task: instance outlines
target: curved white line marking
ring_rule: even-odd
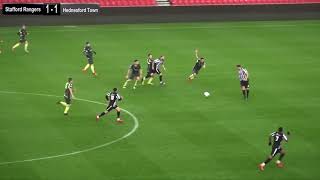
[[[134,122],[134,126],[130,132],[121,137],[109,142],[96,146],[82,150],[72,152],[63,154],[56,155],[30,159],[21,160],[4,162],[0,162],[0,165],[13,164],[27,162],[43,160],[57,158],[61,157],[70,156],[82,153],[87,152],[105,147],[120,141],[128,137],[134,133],[137,129],[139,127],[139,123],[137,117],[135,117],[135,115],[130,112],[126,110],[121,108],[122,112],[123,111],[133,118]],[[62,97],[60,96],[47,94],[35,93],[18,92],[4,91],[0,91],[0,93],[5,94],[16,94],[33,95],[37,96],[56,97]],[[75,98],[75,100],[77,100],[92,103],[96,104],[105,105],[105,103],[78,98]]]

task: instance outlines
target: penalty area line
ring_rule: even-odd
[[[14,161],[0,162],[0,165],[14,164],[19,163],[37,161],[50,159],[63,157],[75,155],[91,151],[105,147],[118,142],[130,136],[137,130],[139,126],[139,122],[137,117],[132,113],[125,109],[121,108],[121,110],[128,114],[133,120],[134,121],[134,125],[132,129],[126,134],[121,137],[118,138],[109,142],[107,142],[103,144],[91,147],[86,149],[75,151],[68,153],[54,155],[50,156],[46,156],[42,157],[29,159],[19,160]],[[37,93],[17,92],[9,91],[0,91],[0,94],[13,94],[32,95],[36,96],[55,97],[62,97],[56,95]],[[84,99],[79,98],[75,98],[75,100],[101,105],[105,105],[105,103]]]

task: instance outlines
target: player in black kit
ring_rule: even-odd
[[[87,65],[82,69],[83,72],[87,72],[86,71],[90,66],[91,68],[91,70],[94,76],[97,76],[97,74],[94,67],[93,56],[93,54],[97,54],[96,53],[92,48],[89,42],[86,42],[86,44],[84,48],[83,52],[86,57],[88,61]]]
[[[17,34],[19,35],[19,42],[17,43],[12,47],[12,51],[16,50],[14,49],[16,48],[22,44],[24,44],[24,49],[26,53],[29,53],[28,48],[28,41],[26,39],[26,35],[27,37],[28,33],[26,29],[26,27],[24,24]]]
[[[287,143],[288,139],[284,132],[282,127],[279,127],[278,131],[271,133],[269,137],[269,141],[268,143],[270,147],[272,144],[272,149],[271,153],[268,157],[263,163],[259,164],[259,168],[262,172],[264,169],[265,165],[271,161],[275,156],[276,154],[280,153],[280,157],[279,158],[276,162],[277,167],[281,168],[283,167],[283,163],[281,161],[285,155],[285,151],[284,150],[281,146],[281,143],[284,139]],[[288,135],[291,135],[289,134],[291,133],[287,132]],[[272,137],[273,139],[273,145],[272,142]]]
[[[73,79],[72,78],[68,78],[68,82],[65,85],[64,96],[65,102],[61,101],[58,101],[57,104],[60,104],[65,107],[64,114],[64,115],[68,115],[68,112],[71,106],[72,99],[74,98],[73,81]]]
[[[144,78],[143,76],[142,83],[143,86],[145,84],[145,80],[154,76],[155,71],[154,66],[154,62],[152,54],[148,54],[147,63],[147,74]]]
[[[120,119],[120,112],[121,110],[119,106],[118,108],[117,101],[120,101],[124,98],[118,94],[117,89],[118,88],[113,88],[113,91],[109,93],[107,93],[105,97],[107,101],[109,101],[108,105],[105,111],[101,113],[102,114],[96,116],[96,121],[99,121],[101,117],[107,114],[114,109],[117,111],[117,122],[122,122],[124,121]]]
[[[188,77],[189,81],[192,81],[194,79],[201,69],[201,68],[205,68],[205,61],[203,57],[199,58],[198,54],[198,50],[196,48],[195,53],[197,60],[192,72],[192,74]]]
[[[140,64],[138,60],[134,60],[133,64],[129,66],[129,68],[127,72],[126,79],[127,79],[123,85],[123,88],[126,88],[128,83],[129,82],[133,80],[135,80],[135,85],[134,83],[133,89],[136,89],[137,83],[140,79],[142,75],[142,70]]]

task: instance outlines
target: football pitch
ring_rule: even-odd
[[[11,48],[18,40],[17,32],[20,27],[0,27],[0,39],[5,40],[0,46],[3,52],[0,56],[0,180],[27,180],[46,179],[50,180],[89,179],[124,180],[309,180],[320,179],[318,163],[320,159],[319,123],[320,95],[320,58],[320,21],[266,21],[258,22],[141,24],[122,25],[27,27],[30,54],[24,53],[22,45],[11,53]],[[146,71],[146,55],[151,52],[155,58],[163,54],[166,58],[165,65],[167,70],[163,72],[166,85],[160,87],[158,76],[154,80],[154,85],[139,86],[133,91],[131,82],[126,89],[121,89],[128,68],[135,58],[140,60],[145,75]],[[289,143],[282,143],[287,153],[283,160],[285,167],[279,170],[275,164],[275,159],[267,165],[265,171],[260,172],[257,167],[271,152],[267,139],[269,134],[280,126],[284,126],[285,131],[290,130]],[[116,113],[113,111],[97,123],[94,116],[105,110],[105,93],[111,91],[113,87],[117,87],[124,100],[119,102],[119,106],[128,111],[122,111],[123,124],[116,124]],[[55,103],[59,100],[63,100],[64,86],[68,77],[74,78],[75,98],[68,116],[63,116],[63,108]],[[85,41],[90,41],[97,54],[94,59],[98,77],[93,77],[88,71],[85,75],[81,70],[87,62],[82,53]],[[250,73],[250,94],[249,101],[244,101],[241,94],[236,65],[241,63]],[[206,58],[206,68],[201,70],[199,75],[191,84],[187,81],[196,60],[194,53],[195,48],[199,48],[199,54]],[[202,95],[206,90],[212,95],[206,98]]]

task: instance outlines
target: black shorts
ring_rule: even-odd
[[[151,77],[154,73],[152,71],[148,70],[146,75],[146,79],[147,78]]]
[[[71,97],[64,96],[65,102],[69,105],[70,105],[72,101]]]
[[[198,74],[200,70],[200,69],[195,68],[194,67],[192,72],[195,74]]]
[[[242,87],[244,86],[245,88],[249,88],[249,80],[247,81],[240,81],[241,88]]]
[[[20,38],[19,43],[25,43],[26,41],[26,39],[21,39]]]
[[[155,70],[151,68],[148,68],[147,71],[148,74],[154,74],[155,72]]]
[[[156,74],[157,72],[157,70],[155,69],[150,69],[150,74],[153,73],[151,74]]]
[[[115,105],[117,106],[108,105],[106,109],[108,112],[112,111],[112,110],[117,108],[119,106]]]
[[[136,77],[140,77],[140,73],[131,73],[129,77],[129,79],[131,79],[132,80],[138,78]]]
[[[93,64],[93,56],[86,56],[87,60],[88,60],[88,64]]]
[[[280,147],[272,147],[271,156],[273,157],[282,151],[282,148]]]

